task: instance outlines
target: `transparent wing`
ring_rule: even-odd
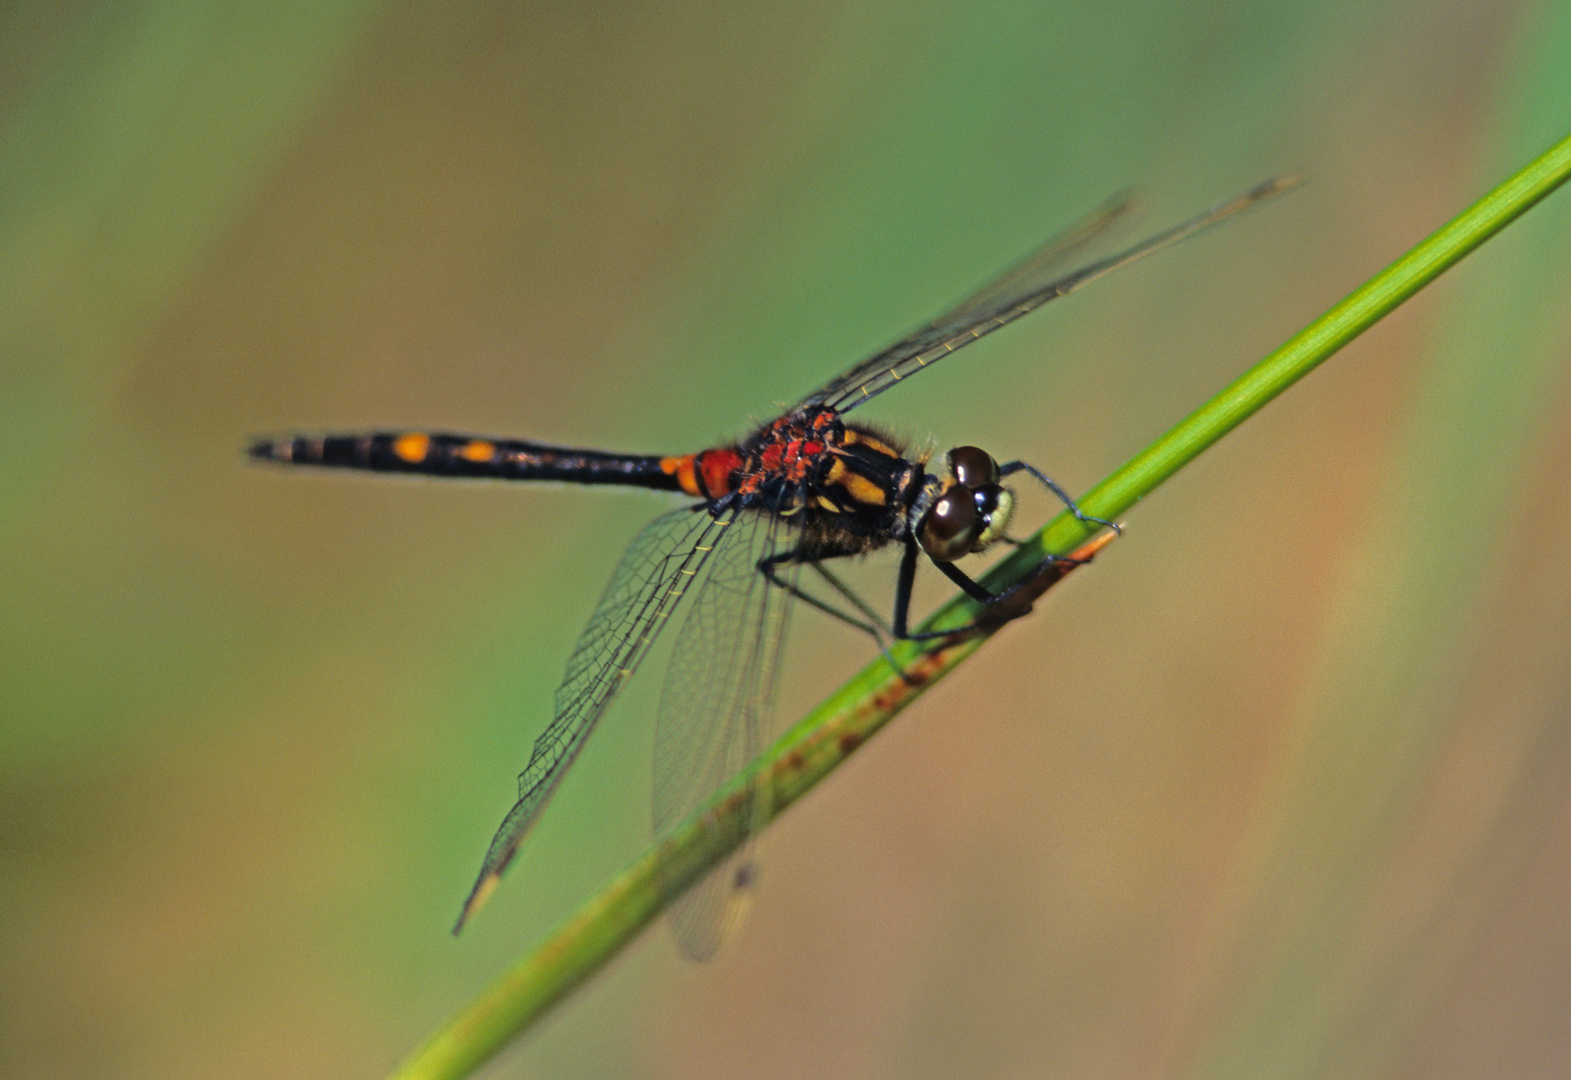
[[[770,583],[758,569],[759,561],[777,553],[790,532],[779,517],[755,512],[739,518],[727,545],[710,560],[674,645],[657,715],[653,791],[653,822],[656,833],[681,820],[760,753],[769,739],[777,672],[791,598],[787,591]],[[675,900],[667,911],[679,947],[689,958],[702,961],[714,956],[744,907],[751,878],[750,845],[746,842],[725,862]],[[768,791],[757,788],[747,793],[743,817],[749,838],[769,817]],[[780,566],[776,576],[793,583],[800,564]]]
[[[927,324],[858,363],[803,401],[802,406],[827,404],[839,408],[841,402],[854,403],[863,396],[871,396],[885,386],[872,387],[874,378],[882,376],[890,384],[904,376],[906,366],[919,367],[916,357],[925,357],[929,352],[991,320],[1062,277],[1066,266],[1091,243],[1128,214],[1134,203],[1128,193],[1115,196],[1078,223],[1051,238],[1035,250]]]
[[[826,405],[845,413],[916,371],[1053,300],[1166,247],[1293,185],[1297,179],[1279,176],[1184,223],[1146,239],[1121,252],[1065,273],[1064,266],[1133,205],[1127,196],[1115,197],[1080,223],[1057,236],[934,321],[871,356],[805,399],[799,407]]]
[[[622,683],[632,674],[716,548],[723,548],[733,515],[712,516],[700,509],[686,508],[667,513],[647,525],[627,548],[569,660],[566,673],[556,695],[554,719],[536,741],[526,768],[519,776],[519,798],[495,834],[454,930],[456,934],[490,895],[530,829]]]

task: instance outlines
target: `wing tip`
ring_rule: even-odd
[[[1294,171],[1275,175],[1261,182],[1233,201],[1240,210],[1261,200],[1273,197],[1291,190],[1301,185],[1305,179],[1304,172]]]
[[[1265,181],[1258,187],[1264,194],[1272,194],[1289,190],[1305,182],[1306,176],[1302,171],[1294,171],[1276,175]]]
[[[501,881],[500,871],[486,870],[481,875],[467,898],[451,932],[455,937],[459,935],[472,916],[488,901]]]

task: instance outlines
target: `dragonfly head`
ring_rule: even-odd
[[[998,464],[989,454],[973,445],[953,448],[945,457],[949,477],[930,476],[924,492],[925,508],[921,508],[915,532],[919,543],[928,556],[937,562],[949,562],[968,554],[983,551],[999,539],[1008,525],[1013,509],[1013,494],[999,484],[1000,473]]]

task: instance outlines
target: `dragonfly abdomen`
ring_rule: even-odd
[[[255,441],[248,450],[253,458],[290,464],[390,472],[514,480],[559,480],[582,484],[610,484],[680,491],[680,482],[663,467],[661,457],[564,448],[524,441],[419,432],[383,433],[297,437]]]

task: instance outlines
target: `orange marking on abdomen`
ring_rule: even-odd
[[[393,451],[398,458],[410,464],[420,464],[426,459],[430,445],[430,437],[422,433],[408,433],[397,438],[392,445]]]
[[[484,440],[471,440],[459,452],[459,456],[473,463],[486,463],[493,460],[497,451],[495,444]]]
[[[675,476],[683,492],[694,497],[704,497],[704,493],[699,487],[695,469],[695,460],[698,455],[691,454],[683,456],[663,458],[659,464],[664,473]]]

